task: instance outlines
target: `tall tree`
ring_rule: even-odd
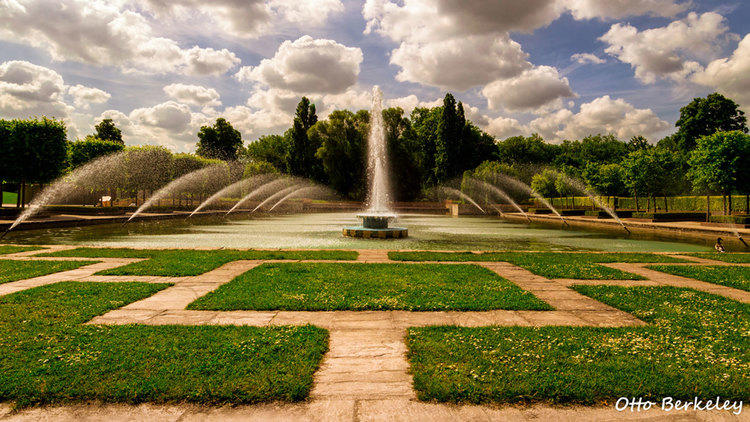
[[[438,129],[436,146],[435,165],[434,169],[436,181],[440,183],[444,182],[456,175],[456,169],[455,162],[457,158],[456,152],[459,141],[459,120],[456,108],[456,103],[452,94],[447,93],[443,101],[442,114]]]
[[[676,134],[678,147],[683,153],[687,153],[693,149],[700,138],[719,132],[739,131],[748,133],[747,121],[745,114],[734,101],[718,93],[713,93],[704,98],[695,98],[690,104],[680,109],[680,117],[676,124],[679,129]]]
[[[416,136],[416,140],[419,144],[420,153],[419,156],[419,166],[424,177],[423,183],[425,187],[430,186],[435,184],[435,166],[436,154],[437,134],[442,112],[441,107],[430,108],[424,108],[416,107],[411,114],[411,118],[412,128]]]
[[[226,160],[237,160],[238,149],[242,147],[242,139],[241,134],[238,130],[234,129],[230,123],[223,118],[218,118],[213,126],[202,126],[198,134],[198,140],[196,154],[204,158]]]
[[[120,129],[115,126],[113,119],[104,119],[98,124],[94,126],[95,130],[94,137],[105,141],[114,142],[119,144],[124,145],[124,141],[122,139],[122,134]]]
[[[327,179],[333,188],[352,199],[363,199],[366,185],[365,176],[365,142],[369,126],[369,114],[365,112],[355,114],[347,110],[334,110],[326,120],[318,122],[309,130],[310,141],[321,145],[316,154],[317,158],[321,160]]]
[[[314,176],[315,153],[320,145],[311,145],[307,132],[317,122],[316,107],[305,97],[302,98],[297,107],[291,133],[291,143],[287,160],[287,169],[291,174],[299,176],[308,177]]]
[[[695,190],[705,193],[719,193],[723,195],[729,195],[729,206],[731,210],[731,194],[735,191],[748,194],[748,186],[750,169],[746,166],[750,163],[750,136],[740,131],[733,132],[720,132],[699,139],[696,148],[691,152],[689,160],[690,168],[688,175]]]

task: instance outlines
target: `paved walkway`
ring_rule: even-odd
[[[647,264],[603,264],[644,276],[648,280],[551,280],[505,262],[459,263],[480,265],[511,281],[554,307],[554,311],[515,311],[501,310],[478,312],[340,311],[316,312],[276,311],[203,311],[185,309],[192,302],[265,261],[234,261],[201,275],[192,277],[98,276],[96,272],[135,262],[140,259],[95,259],[101,262],[70,271],[0,285],[0,295],[60,281],[118,282],[135,281],[174,284],[152,296],[94,318],[88,324],[114,325],[125,324],[169,325],[240,325],[263,326],[312,324],[330,330],[329,350],[316,374],[310,400],[304,404],[246,406],[227,408],[208,408],[187,405],[163,406],[88,405],[41,408],[5,415],[0,406],[0,418],[26,420],[44,418],[59,420],[142,419],[176,420],[251,419],[274,420],[494,420],[498,419],[523,420],[554,418],[560,420],[609,420],[627,418],[636,420],[670,415],[685,420],[734,420],[728,413],[694,412],[660,414],[654,411],[630,414],[617,412],[611,408],[568,407],[560,409],[542,406],[520,407],[455,406],[417,402],[412,385],[404,340],[407,327],[433,325],[484,326],[534,326],[557,325],[606,327],[638,326],[646,324],[633,316],[570,289],[572,284],[667,285],[694,288],[749,303],[750,294],[739,290],[666,274],[647,269]],[[356,262],[369,263],[390,262],[386,250],[362,250]],[[29,258],[40,251],[2,256],[11,259],[71,259],[67,258]],[[696,265],[727,265],[704,259],[686,257]]]

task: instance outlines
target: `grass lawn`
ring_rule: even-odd
[[[467,328],[442,326],[409,329],[407,340],[414,384],[420,399],[448,402],[546,402],[591,404],[614,403],[619,397],[641,397],[645,400],[658,400],[663,397],[690,400],[697,396],[702,399],[720,398],[748,401],[750,393],[750,305],[694,290],[665,287],[578,286],[575,290],[632,314],[652,325],[638,328],[529,327],[491,327]]]
[[[95,316],[149,296],[168,285],[139,283],[89,283],[65,282],[24,291],[0,298],[0,401],[15,401],[17,406],[91,400],[134,403],[145,402],[250,403],[272,401],[297,401],[306,398],[312,384],[312,376],[327,349],[327,331],[312,326],[296,327],[146,326],[100,326],[80,325]]]
[[[101,275],[136,275],[159,276],[192,276],[199,275],[232,261],[262,259],[266,260],[285,259],[297,260],[306,259],[335,260],[355,260],[359,254],[355,251],[324,250],[320,251],[293,251],[233,250],[229,249],[217,250],[195,250],[187,249],[143,250],[123,248],[78,248],[76,249],[37,255],[41,256],[68,257],[103,257],[126,258],[151,258],[146,261],[131,264],[97,273]]]
[[[16,253],[42,249],[38,247],[28,246],[4,245],[0,245],[0,255]]]
[[[471,265],[316,263],[266,263],[249,271],[189,305],[187,309],[233,310],[286,310],[309,311],[336,310],[402,310],[423,311],[446,310],[470,310],[474,311],[498,309],[531,310],[551,310],[550,306],[496,274],[482,267]]]
[[[7,192],[3,191],[2,196],[2,204],[7,204],[15,206],[15,205],[17,201],[17,193],[13,192]]]
[[[0,284],[41,276],[63,271],[72,270],[87,265],[95,263],[97,261],[33,261],[11,260],[0,260]]]
[[[736,266],[650,266],[647,268],[671,274],[690,278],[710,283],[717,284],[742,290],[750,291],[750,267]]]
[[[527,269],[535,274],[550,278],[591,279],[644,279],[640,276],[597,264],[618,262],[627,263],[673,263],[686,261],[668,256],[648,253],[591,253],[557,252],[492,252],[477,254],[469,252],[456,253],[448,252],[390,252],[389,256],[392,260],[407,261],[443,261],[508,262]]]
[[[687,255],[703,258],[711,259],[720,261],[724,262],[735,263],[750,263],[750,253],[726,253],[708,252],[706,253],[693,253]]]

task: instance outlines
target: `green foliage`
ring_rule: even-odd
[[[747,400],[750,383],[747,370],[750,360],[747,352],[750,348],[750,305],[702,292],[668,287],[577,286],[575,290],[648,322],[648,326],[613,328],[548,326],[544,327],[429,327],[409,329],[407,339],[408,355],[419,399],[446,402],[538,402],[594,404],[611,403],[622,397],[635,397],[658,402],[665,397],[691,402],[695,397],[706,398],[721,396],[722,400]]]
[[[712,135],[703,137],[699,139],[695,148],[690,154],[688,176],[692,183],[694,189],[699,192],[728,194],[736,190],[745,193],[750,193],[750,144],[750,136],[740,131],[732,132],[718,132]]]
[[[120,185],[127,190],[134,191],[141,189],[155,190],[161,187],[167,183],[175,176],[173,172],[175,170],[172,153],[164,147],[145,145],[134,147],[126,147],[125,151],[127,155],[121,164],[122,168],[118,170],[124,182]]]
[[[188,402],[214,405],[305,400],[312,386],[313,375],[327,349],[327,331],[315,327],[159,326],[134,325],[116,326],[83,325],[94,317],[152,295],[169,286],[165,284],[133,283],[91,283],[63,282],[0,297],[0,399],[4,402],[14,401],[17,407],[69,402],[162,403]]]
[[[243,152],[243,156],[249,158],[245,161],[259,161],[269,163],[279,171],[286,171],[287,165],[287,158],[290,153],[290,141],[286,136],[280,135],[267,135],[261,137],[257,141],[251,142]]]
[[[508,138],[504,141],[498,142],[499,158],[500,162],[508,164],[525,163],[550,163],[554,157],[553,146],[544,142],[544,140],[537,133],[529,137],[518,136]]]
[[[652,145],[650,145],[645,137],[638,135],[640,136],[635,136],[631,138],[627,145],[628,152],[633,152],[639,150],[652,148]]]
[[[306,132],[318,121],[315,104],[312,104],[307,97],[303,97],[297,107],[291,131],[289,135],[291,142],[286,161],[287,163],[287,170],[291,175],[313,178],[320,175],[320,170],[316,168],[315,157],[319,144],[311,143]]]
[[[367,185],[365,177],[366,141],[369,125],[369,114],[365,112],[355,114],[346,110],[334,110],[326,120],[317,122],[308,132],[309,142],[315,145],[320,145],[315,155],[322,163],[326,178],[332,188],[352,199],[364,199],[365,190]]]
[[[64,122],[44,117],[40,119],[18,120],[0,120],[0,149],[3,153],[3,158],[0,164],[0,179],[13,182],[47,183],[59,177],[65,168],[67,160],[66,126]]]
[[[92,248],[78,248],[76,249],[41,254],[37,256],[55,257],[128,258],[149,258],[147,260],[104,271],[101,275],[140,275],[163,276],[192,276],[199,275],[216,268],[226,263],[239,260],[260,260],[289,259],[298,260],[307,259],[330,260],[349,260],[356,259],[358,252],[348,251],[327,250],[315,251],[285,251],[239,250],[226,249],[216,250],[164,249]]]
[[[213,126],[202,126],[197,135],[199,139],[197,145],[196,154],[205,158],[225,160],[236,160],[238,151],[242,146],[242,139],[241,134],[238,130],[234,129],[230,123],[223,118],[218,118]]]
[[[684,163],[680,154],[675,152],[659,148],[637,150],[631,153],[622,163],[625,185],[635,196],[665,196],[675,194],[679,189],[684,168]]]
[[[625,195],[626,190],[625,181],[625,172],[622,166],[616,163],[606,164],[599,164],[591,162],[587,164],[583,172],[583,178],[594,191],[602,195],[611,196],[616,196]]]
[[[103,119],[100,123],[95,126],[95,133],[91,136],[98,139],[119,144],[124,147],[124,142],[122,139],[122,134],[120,129],[116,127],[112,119]]]
[[[189,305],[187,309],[228,310],[284,310],[307,311],[362,310],[397,310],[420,311],[457,310],[477,311],[499,309],[528,310],[551,310],[550,306],[484,267],[468,265],[311,263],[283,263],[279,264],[264,264],[242,275]]]
[[[243,179],[257,175],[272,173],[278,173],[279,170],[272,164],[264,161],[254,161],[250,163],[244,165]]]
[[[556,197],[560,196],[556,186],[556,184],[559,174],[555,171],[550,169],[547,169],[533,176],[530,187],[542,196],[548,198]]]
[[[409,119],[405,117],[403,109],[398,107],[382,110],[391,169],[396,170],[398,174],[392,172],[391,185],[396,201],[408,201],[416,199],[421,192],[424,169],[420,166],[422,148]]]
[[[718,93],[714,93],[704,98],[695,98],[690,104],[680,109],[680,117],[676,124],[679,129],[675,136],[678,147],[685,154],[693,149],[700,138],[711,135],[717,132],[725,132],[738,131],[748,133],[747,120],[744,113],[740,108],[738,104]]]
[[[97,158],[119,152],[124,149],[124,144],[101,139],[93,136],[88,136],[83,140],[78,140],[69,144],[68,151],[68,159],[70,168],[75,168],[87,163]]]
[[[421,152],[419,155],[419,165],[424,175],[424,186],[435,185],[435,159],[438,129],[442,113],[442,107],[426,108],[417,107],[412,111],[411,116],[412,128],[421,145]]]

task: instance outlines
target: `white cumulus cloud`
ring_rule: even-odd
[[[635,70],[636,77],[646,83],[653,83],[659,78],[670,78],[674,80],[681,81],[691,74],[702,69],[699,61],[714,58],[729,29],[723,16],[713,12],[708,12],[701,15],[690,13],[685,19],[672,22],[667,26],[640,31],[629,24],[615,24],[600,39],[609,45],[605,51],[623,62],[631,65]]]
[[[123,3],[99,0],[68,0],[64,2],[49,0],[16,0],[0,2],[0,39],[30,45],[46,51],[55,61],[73,61],[100,66],[118,66],[127,71],[137,71],[161,73],[176,72],[201,75],[210,74],[222,74],[239,61],[234,54],[225,50],[218,51],[195,46],[190,49],[182,49],[175,40],[155,35],[147,19],[135,11],[122,8]]]
[[[107,93],[107,92],[97,88],[83,86],[83,85],[78,84],[73,86],[69,86],[67,89],[67,93],[73,97],[74,104],[77,108],[84,109],[88,109],[91,104],[99,104],[107,102],[111,98],[111,94]]]
[[[482,94],[488,99],[488,107],[492,109],[498,109],[502,107],[510,111],[539,111],[548,106],[558,107],[562,105],[561,99],[576,96],[570,86],[567,78],[561,76],[554,67],[540,66],[529,70],[514,78],[492,82],[483,89]]]
[[[241,68],[237,75],[238,80],[258,82],[271,88],[281,89],[301,93],[329,93],[334,94],[343,92],[356,83],[363,58],[362,52],[359,48],[349,47],[328,39],[314,39],[309,36],[304,36],[294,41],[285,41],[281,44],[273,57],[269,59],[263,59],[258,66]]]
[[[716,60],[709,63],[703,71],[695,74],[692,81],[718,90],[725,95],[738,101],[746,110],[750,111],[750,35],[746,35],[741,41],[731,57]]]
[[[181,103],[199,106],[208,106],[213,107],[221,105],[219,93],[215,89],[197,85],[193,85],[178,83],[168,85],[163,88],[164,92],[172,98]]]

